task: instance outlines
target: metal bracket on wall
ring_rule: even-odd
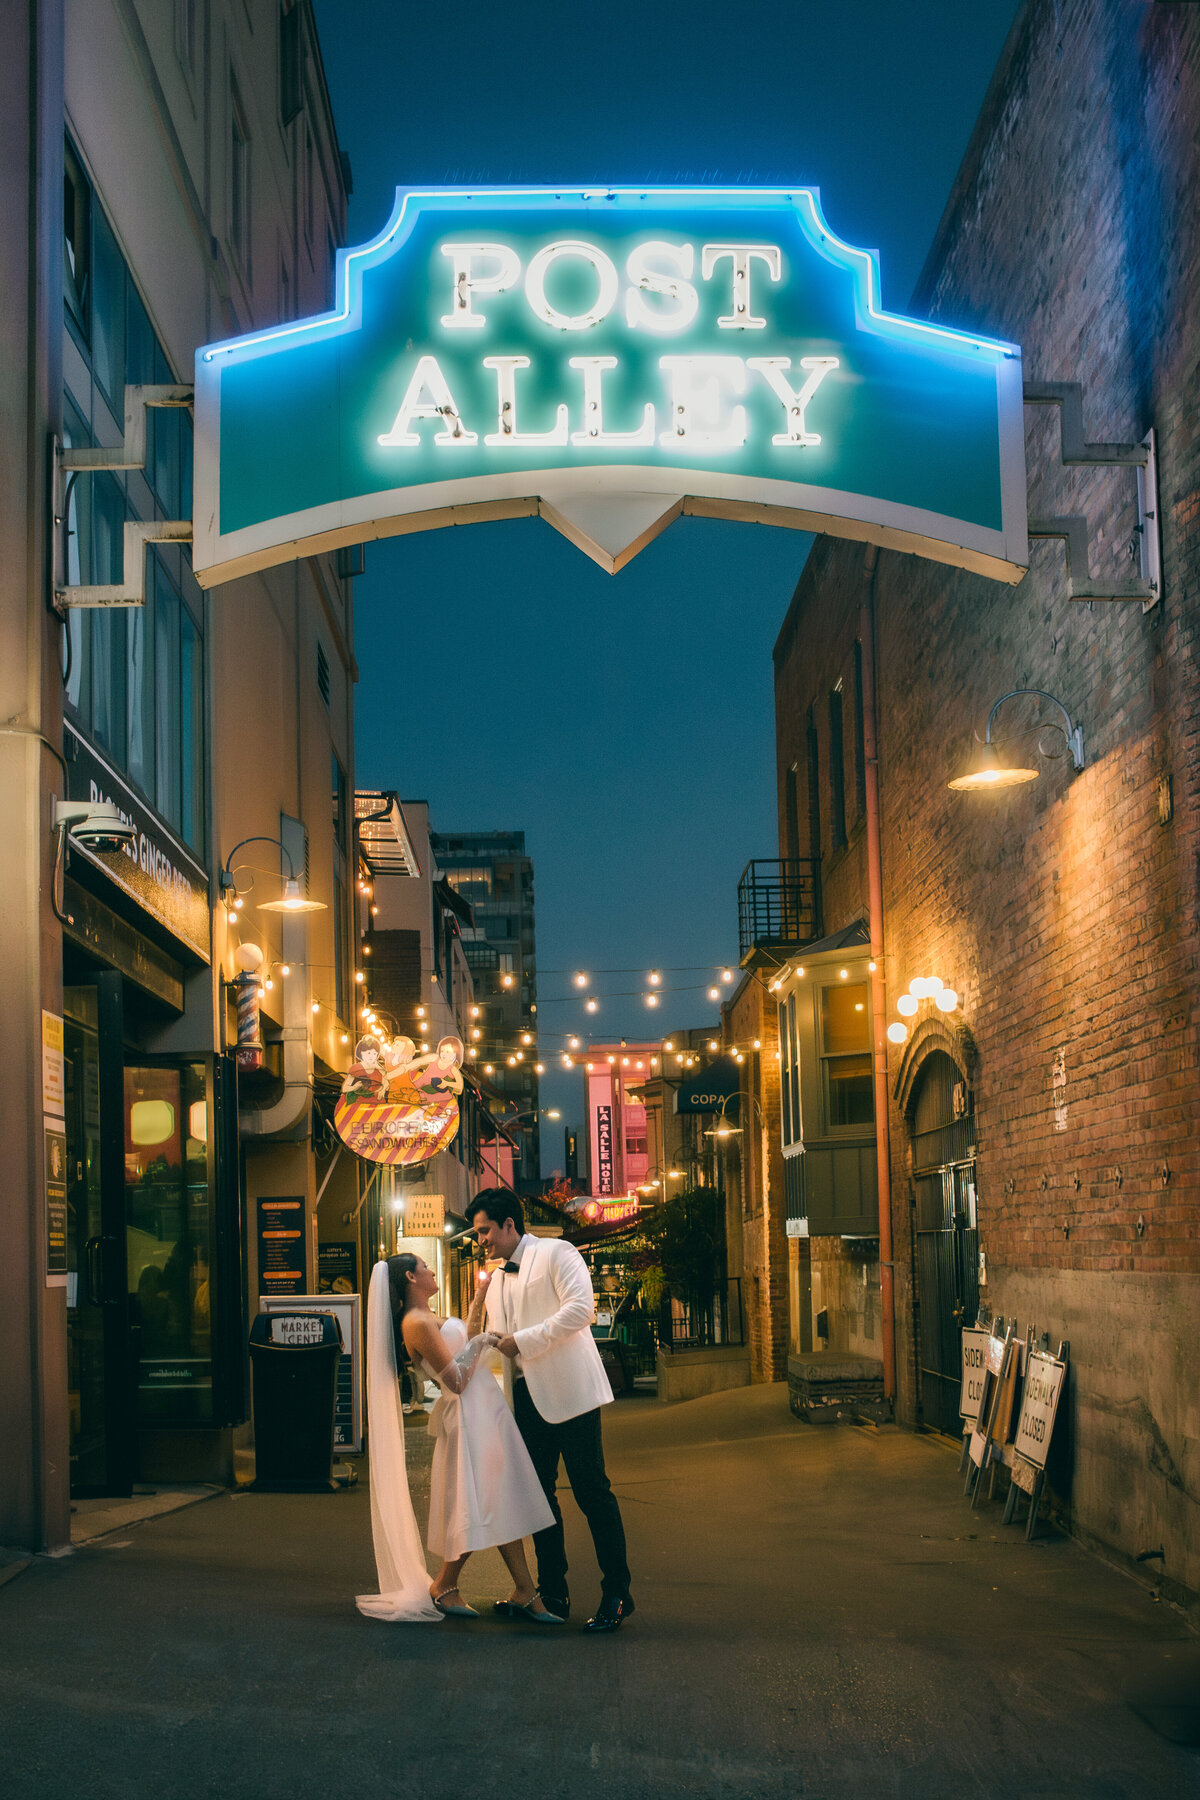
[[[1090,529],[1085,515],[1070,515],[1028,519],[1028,538],[1061,538],[1065,541],[1069,597],[1073,600],[1141,600],[1144,612],[1152,609],[1162,598],[1161,556],[1155,436],[1152,428],[1139,443],[1089,443],[1084,438],[1082,384],[1074,382],[1025,383],[1025,405],[1054,406],[1060,409],[1061,459],[1063,466],[1128,466],[1136,469],[1138,521],[1136,525],[1139,579],[1094,581],[1090,572]]]
[[[57,476],[54,603],[57,609],[140,606],[145,602],[145,546],[152,542],[191,542],[193,533],[191,520],[128,520],[124,523],[122,581],[112,584],[67,584],[59,578],[66,568],[65,532],[70,486],[78,477],[103,471],[144,470],[146,457],[146,408],[189,408],[195,394],[191,385],[137,385],[124,388],[124,440],[120,446],[56,446]]]

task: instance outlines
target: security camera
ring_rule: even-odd
[[[135,843],[138,836],[137,826],[123,818],[118,808],[110,802],[55,802],[54,828],[65,831],[95,853],[114,854]]]

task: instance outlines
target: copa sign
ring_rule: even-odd
[[[408,530],[539,513],[613,573],[682,512],[786,525],[872,541],[1015,582],[1027,560],[1020,354],[1014,346],[883,311],[874,256],[843,243],[826,224],[814,189],[401,190],[391,221],[374,242],[338,255],[334,311],[204,348],[196,361],[195,572],[204,586],[302,555]]]

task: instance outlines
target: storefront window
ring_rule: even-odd
[[[828,1127],[871,1126],[875,1120],[871,1060],[871,1017],[867,984],[839,980],[837,984],[825,987],[821,994],[821,1045]]]
[[[213,1264],[213,1229],[209,1174],[209,1113],[204,1064],[187,1064],[177,1068],[130,1067],[125,1071],[125,1167],[128,1277],[140,1424],[201,1423],[213,1418],[211,1273]]]

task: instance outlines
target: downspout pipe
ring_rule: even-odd
[[[864,568],[864,587],[858,615],[862,670],[868,897],[873,1035],[873,1078],[876,1136],[876,1169],[879,1235],[882,1356],[885,1397],[894,1403],[896,1392],[895,1306],[891,1195],[891,1170],[886,1022],[881,831],[879,787],[875,628],[875,592],[879,547],[867,545]]]

